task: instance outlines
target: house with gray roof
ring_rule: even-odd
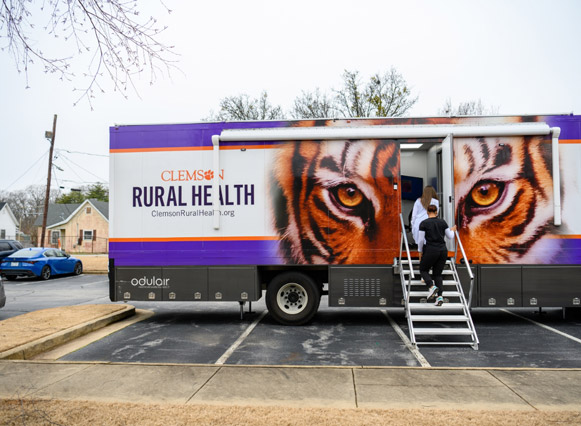
[[[108,203],[94,199],[88,199],[81,203],[67,204],[50,204],[47,213],[47,220],[44,246],[64,249],[68,252],[79,253],[108,253],[108,244],[109,214]],[[42,215],[40,215],[34,225],[38,227],[38,241],[41,242],[42,228]]]

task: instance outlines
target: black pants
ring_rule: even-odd
[[[447,250],[438,251],[426,249],[422,255],[420,263],[420,273],[428,288],[435,284],[438,289],[438,295],[443,296],[443,279],[442,274],[447,258]],[[432,269],[432,278],[430,275],[428,270]]]

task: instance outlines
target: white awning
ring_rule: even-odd
[[[545,123],[517,123],[513,124],[487,125],[476,126],[466,125],[384,125],[353,127],[306,127],[284,128],[244,129],[224,129],[219,136],[220,141],[236,142],[302,140],[374,139],[437,138],[444,138],[450,134],[456,137],[491,137],[514,136],[547,135],[551,132],[550,127]]]

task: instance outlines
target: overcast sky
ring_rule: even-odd
[[[0,50],[0,190],[15,191],[33,184],[46,184],[48,145],[43,133],[52,128],[53,115],[58,114],[55,148],[60,149],[54,164],[62,169],[53,173],[53,188],[65,187],[65,191],[95,182],[108,183],[109,126],[116,124],[178,123],[199,121],[218,109],[219,99],[243,93],[256,96],[266,89],[272,102],[288,110],[301,90],[330,89],[340,87],[342,70],[358,70],[363,78],[396,67],[420,99],[410,112],[411,116],[435,116],[449,97],[454,105],[464,101],[481,99],[485,105],[495,107],[499,114],[581,113],[581,1],[576,0],[398,1],[381,0],[331,1],[296,0],[292,2],[246,0],[200,1],[163,0],[173,12],[169,16],[159,6],[143,12],[156,14],[160,22],[169,26],[162,39],[175,47],[178,70],[149,86],[149,76],[135,78],[140,94],[130,93],[127,100],[111,90],[97,96],[91,109],[85,100],[74,106],[79,94],[73,91],[75,85],[33,69],[29,76],[29,89],[23,75],[18,73],[11,56]]]

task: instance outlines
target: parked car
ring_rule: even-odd
[[[6,299],[2,277],[0,274],[0,307],[1,309],[4,305],[5,307]]]
[[[44,280],[49,279],[52,275],[65,274],[73,274],[78,275],[82,273],[83,268],[82,261],[58,249],[50,248],[24,248],[3,259],[0,264],[0,273],[5,276],[7,280],[13,280],[20,276],[27,277],[38,277]]]
[[[10,255],[23,248],[23,247],[20,242],[13,240],[9,240],[3,239],[1,240],[0,241],[0,260]]]

